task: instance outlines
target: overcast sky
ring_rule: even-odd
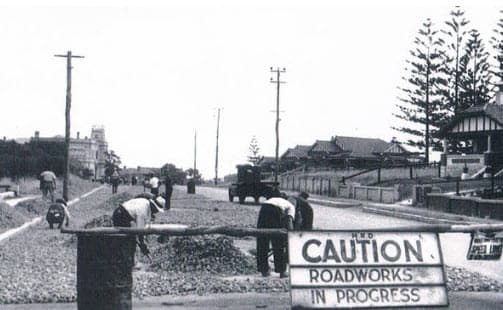
[[[389,128],[397,123],[392,113],[397,111],[397,88],[415,35],[424,20],[429,17],[441,27],[456,3],[462,5],[471,24],[487,38],[501,16],[497,1],[442,1],[442,6],[434,5],[435,1],[406,1],[406,6],[393,1],[310,1],[155,1],[0,1],[0,135],[8,138],[29,137],[38,129],[42,136],[64,135],[64,117],[66,78],[65,59],[52,56],[70,51],[86,58],[73,60],[72,134],[90,135],[92,125],[104,125],[110,148],[121,156],[126,166],[162,166],[167,161],[185,169],[193,166],[194,134],[197,130],[197,166],[207,179],[215,176],[216,110],[222,107],[220,129],[219,176],[233,172],[236,164],[246,162],[250,140],[256,135],[262,155],[275,156],[275,119],[276,89],[270,82],[270,66],[286,68],[281,93],[280,153],[297,144],[312,144],[316,139],[327,140],[336,135],[380,138],[389,141],[393,137],[406,138]]]

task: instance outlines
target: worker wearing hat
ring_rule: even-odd
[[[159,212],[164,213],[165,200],[162,196],[153,197],[140,197],[134,198],[123,203],[114,210],[112,217],[113,225],[116,227],[128,227],[143,228],[149,226],[151,222],[152,215]],[[141,251],[144,255],[148,255],[150,252],[145,243],[143,235],[138,235],[139,246]]]

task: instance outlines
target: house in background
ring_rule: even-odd
[[[281,155],[280,159],[281,167],[282,171],[292,170],[298,167],[303,166],[307,162],[308,156],[308,152],[311,147],[310,145],[297,145],[293,148],[289,148]]]
[[[459,113],[445,126],[440,129],[438,137],[443,138],[444,149],[441,162],[443,167],[442,172],[443,176],[459,177],[465,168],[470,176],[474,177],[481,176],[485,173],[498,175],[503,174],[503,92],[500,90],[496,95],[496,104],[486,104],[482,106],[477,106],[471,107]]]
[[[419,159],[419,153],[414,153],[409,151],[398,142],[394,140],[390,142],[374,138],[366,138],[342,136],[335,136],[328,140],[317,140],[310,146],[298,145],[294,148],[289,148],[281,157],[281,171],[292,170],[302,166],[308,167],[327,168],[366,168],[387,165],[405,164]]]

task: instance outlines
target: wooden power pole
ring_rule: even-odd
[[[195,181],[196,171],[196,166],[197,144],[197,131],[195,131],[194,140],[194,155],[193,174],[194,181]]]
[[[217,185],[218,181],[218,160],[219,142],[219,131],[220,113],[221,108],[218,108],[217,117],[216,139],[216,147],[215,166],[215,175],[214,184]]]
[[[69,175],[69,170],[70,166],[69,161],[70,134],[70,120],[71,98],[71,71],[72,67],[71,62],[72,58],[84,58],[84,56],[72,55],[72,51],[68,51],[66,55],[53,55],[56,57],[63,57],[67,59],[67,80],[66,97],[65,120],[65,155],[64,172],[63,193],[63,197],[67,202],[69,199],[68,191]]]
[[[275,162],[274,182],[278,182],[279,164],[279,122],[280,120],[279,115],[280,111],[279,107],[280,99],[279,101],[280,95],[280,84],[287,83],[285,82],[280,80],[280,74],[286,72],[285,68],[280,69],[279,67],[275,69],[271,67],[270,71],[277,74],[276,79],[272,78],[271,79],[271,83],[276,83],[277,87],[277,91],[276,110],[275,109],[276,115],[276,123],[275,127],[276,135],[275,160]]]

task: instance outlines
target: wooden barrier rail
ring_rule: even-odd
[[[245,228],[226,226],[211,226],[207,227],[203,226],[202,227],[184,228],[175,228],[171,227],[163,228],[136,228],[114,227],[105,227],[86,229],[61,229],[62,233],[93,236],[118,235],[156,235],[187,236],[220,234],[237,237],[252,236],[286,236],[289,232],[285,229],[267,229]],[[398,232],[426,232],[449,233],[468,233],[480,231],[488,232],[499,231],[503,231],[503,224],[484,224],[462,225],[438,224],[427,224],[425,225],[416,225],[402,226],[391,228],[376,228],[354,229],[349,229],[345,231],[378,232],[387,232],[391,231]]]

